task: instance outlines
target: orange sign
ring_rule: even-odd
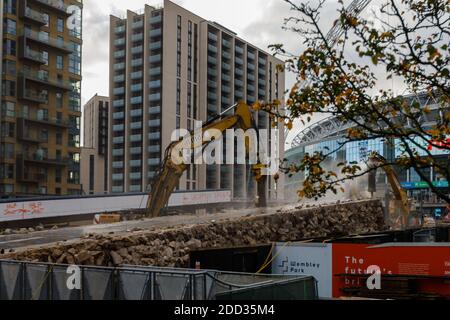
[[[450,246],[428,245],[385,245],[378,246],[363,244],[333,244],[333,297],[339,297],[343,295],[342,289],[348,287],[361,287],[366,285],[364,278],[351,276],[352,275],[364,275],[369,266],[378,266],[381,270],[382,275],[399,275],[420,276],[443,277],[450,277]],[[427,292],[436,292],[450,299],[450,284],[447,279],[446,282],[442,279],[425,279],[419,281],[420,291]],[[348,276],[339,276],[337,275],[350,275]]]

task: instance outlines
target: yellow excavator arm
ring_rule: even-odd
[[[410,214],[410,206],[408,196],[406,192],[403,187],[402,187],[397,175],[392,166],[388,164],[387,160],[382,156],[377,153],[372,153],[369,158],[369,165],[373,165],[377,167],[377,168],[381,167],[386,174],[388,181],[391,186],[393,194],[399,205],[403,216],[403,223],[406,227],[408,218]]]
[[[202,141],[205,139],[197,139],[194,137],[188,146],[184,146],[185,139],[171,143],[166,149],[163,162],[159,172],[151,184],[151,188],[147,204],[148,215],[152,217],[156,217],[160,216],[161,210],[165,208],[168,203],[170,196],[178,185],[181,178],[188,165],[180,161],[174,162],[172,158],[174,152],[175,157],[179,156],[182,160],[182,155],[177,153],[182,152],[184,147],[192,148],[191,150],[208,145],[212,141]],[[201,130],[202,137],[210,130],[218,130],[223,134],[226,130],[234,127],[238,127],[244,130],[255,128],[255,123],[251,112],[249,106],[243,103],[239,103],[226,111],[220,116],[205,123]],[[253,166],[253,172],[258,185],[258,206],[262,207],[266,206],[265,187],[266,181],[266,177],[260,173],[265,166],[259,163]],[[234,114],[229,116],[221,116],[227,113],[230,109],[235,109]],[[246,141],[247,152],[250,149]]]

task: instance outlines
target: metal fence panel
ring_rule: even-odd
[[[54,266],[52,269],[52,300],[81,300],[81,290],[70,290],[67,284],[69,277],[67,273],[67,266]]]
[[[50,289],[51,273],[52,271],[50,266],[43,264],[42,265],[36,264],[24,264],[24,300],[50,300]]]
[[[156,300],[191,300],[191,284],[192,284],[190,275],[185,275],[165,273],[155,273],[155,280]]]
[[[0,261],[0,300],[21,300],[23,292],[22,291],[23,286],[22,285],[22,264],[18,263],[10,262],[4,262]]]
[[[56,265],[44,263],[34,263],[11,261],[0,261],[0,299],[5,300],[134,300],[207,300],[220,298],[231,299],[239,298],[259,299],[281,297],[288,299],[313,299],[317,293],[315,278],[286,276],[255,275],[203,270],[143,267],[100,268],[87,266],[80,267],[79,281],[80,287],[74,287],[77,281],[73,282],[77,275],[72,269],[70,273],[67,265]]]
[[[151,300],[151,272],[144,272],[129,270],[119,270],[119,300],[132,300],[136,301],[145,300]]]
[[[83,292],[83,300],[111,300],[115,298],[114,285],[114,271],[110,269],[99,269],[89,268],[83,267],[82,271],[83,277],[82,294]]]

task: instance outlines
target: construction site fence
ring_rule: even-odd
[[[239,297],[251,299],[280,299],[303,300],[317,299],[317,281],[312,277],[300,277],[222,272],[220,271],[128,266],[118,267],[71,266],[65,265],[0,260],[0,300],[215,300],[219,298],[225,300],[235,299]]]

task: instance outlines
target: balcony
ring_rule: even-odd
[[[218,50],[216,49],[218,48],[212,45],[208,45],[208,51],[212,52],[212,53],[216,54]]]
[[[161,112],[161,107],[157,106],[158,107],[149,107],[149,114],[152,115],[160,114]]]
[[[113,56],[115,57],[113,58],[121,58],[125,57],[125,50],[121,50],[114,52]]]
[[[240,69],[235,69],[235,74],[239,76],[243,76],[244,75],[244,71]]]
[[[71,159],[67,157],[63,158],[50,158],[42,152],[37,151],[36,153],[32,153],[21,155],[17,155],[18,159],[23,159],[24,162],[27,163],[36,165],[49,166],[65,167],[69,165],[72,160]]]
[[[152,145],[154,146],[149,146],[148,148],[148,152],[151,153],[159,153],[161,151],[161,147],[158,145]]]
[[[130,98],[130,103],[133,104],[138,104],[142,103],[142,97],[140,96],[136,96],[138,97],[134,97]]]
[[[138,172],[134,173],[130,173],[129,175],[129,178],[132,180],[137,180],[142,178],[142,174]],[[139,187],[140,189],[140,186]]]
[[[140,46],[132,47],[131,52],[133,54],[138,54],[143,52],[143,47],[142,45],[138,45]]]
[[[124,137],[120,136],[121,137],[114,137],[113,140],[113,144],[123,144],[124,142]]]
[[[218,88],[217,87],[217,82],[215,81],[208,80],[207,83],[208,87],[214,89]]]
[[[155,68],[151,68],[149,73],[151,77],[152,76],[156,76],[161,75],[161,68],[159,67]]]
[[[45,73],[41,72],[25,71],[19,74],[26,80],[32,81],[36,83],[45,85],[68,91],[72,91],[73,87],[71,82],[61,79],[50,77]]]
[[[130,167],[141,167],[142,163],[142,161],[140,160],[131,160],[129,163]],[[132,153],[131,151],[130,149],[130,153]]]
[[[154,133],[149,133],[148,136],[149,140],[160,140],[161,138],[161,134],[158,132]]]
[[[159,29],[154,29],[149,32],[150,37],[160,37],[162,35],[162,31],[161,28],[157,28]]]
[[[29,118],[17,118],[18,123],[22,121],[23,121],[25,125],[26,123],[30,124],[41,125],[46,127],[51,126],[59,128],[68,128],[72,127],[72,124],[67,120],[63,120],[54,118],[52,119],[41,117],[35,117],[31,118],[27,117]],[[19,125],[18,128],[20,127]]]
[[[119,38],[115,40],[114,41],[114,45],[117,46],[121,46],[125,45],[126,41],[125,42],[125,38]]]
[[[124,156],[124,149],[113,149],[112,154],[117,157]]]
[[[115,82],[124,82],[125,80],[125,76],[123,75],[117,75],[119,76],[115,76],[113,80]]]
[[[231,48],[231,41],[224,39],[223,38],[222,43],[223,47],[227,48]]]
[[[113,113],[113,119],[116,120],[121,120],[125,118],[125,116],[124,112],[117,112]]]
[[[67,10],[68,8],[69,7],[65,5],[63,1],[53,0],[31,0],[41,5],[50,10],[56,11],[59,14],[63,14],[67,16],[69,16],[72,14]]]
[[[142,129],[142,122],[133,122],[131,123],[130,124],[130,129],[134,130],[141,129]]]
[[[134,29],[138,29],[143,27],[144,23],[144,21],[142,20],[138,20],[140,21],[137,21],[132,24],[132,28]]]
[[[47,36],[42,33],[34,31],[29,29],[25,29],[23,36],[27,39],[35,42],[39,44],[43,44],[49,47],[63,51],[65,53],[70,54],[74,52],[72,46],[68,43],[62,40],[57,39],[50,37]]]
[[[31,49],[23,43],[20,48],[19,57],[22,59],[30,60],[30,61],[38,63],[42,65],[44,65],[46,62],[42,53]]]
[[[149,84],[149,89],[156,89],[161,87],[161,82],[160,80],[156,80],[154,81],[150,81]]]
[[[141,155],[142,153],[142,148],[140,147],[136,147],[134,148],[130,148],[129,152],[130,152],[131,155]]]
[[[153,102],[161,100],[161,95],[160,93],[156,93],[154,94],[150,94],[149,97],[148,96],[150,102]]]
[[[130,78],[134,80],[136,79],[140,79],[144,76],[143,75],[142,71],[139,71],[131,73]]]
[[[114,88],[113,90],[113,94],[116,95],[121,95],[125,93],[125,89],[124,87],[120,87],[118,88]]]
[[[150,18],[150,24],[158,24],[162,22],[162,15],[156,15],[158,16],[154,16]]]
[[[156,119],[154,120],[149,120],[148,122],[148,126],[151,127],[159,127],[161,125],[161,121],[160,119]]]
[[[134,92],[138,92],[142,91],[142,84],[134,84],[136,85],[131,85],[131,91]]]
[[[25,84],[21,85],[23,86],[19,86],[19,98],[25,100],[41,104],[48,104],[48,96],[41,91],[41,92],[35,90],[27,89],[25,88]]]
[[[116,33],[114,34],[120,34],[125,32],[126,30],[126,26],[124,25],[122,26],[120,26],[116,27],[114,32]]]
[[[119,108],[124,107],[125,103],[126,102],[122,99],[118,100],[113,101],[113,107]]]
[[[162,44],[161,41],[157,41],[159,42],[154,42],[150,44],[150,50],[157,50],[161,49]]]
[[[112,167],[115,169],[120,169],[124,168],[124,162],[120,161],[116,161],[118,162],[113,162]]]
[[[133,109],[135,110],[131,110],[130,113],[130,117],[141,117],[143,114],[142,109]]]
[[[161,62],[161,54],[156,54],[158,55],[153,55],[149,57],[149,62],[152,63],[157,63]]]
[[[142,41],[144,37],[143,33],[140,33],[132,35],[131,39],[133,43],[134,42]]]
[[[33,173],[23,172],[24,170],[25,172],[25,167],[24,165],[22,166],[18,166],[17,170],[22,171],[22,172],[17,174],[17,180],[22,183],[32,184],[36,184],[43,183],[47,182],[47,175],[46,175],[42,173]]]
[[[158,166],[160,164],[161,160],[158,158],[152,158],[148,159],[148,165],[151,166]]]
[[[46,25],[47,24],[47,20],[45,16],[39,12],[35,11],[30,8],[25,6],[26,5],[22,5],[19,7],[20,11],[20,17],[29,22],[36,23],[41,27]]]
[[[214,42],[216,42],[218,40],[218,36],[210,32],[208,32],[208,39]]]

